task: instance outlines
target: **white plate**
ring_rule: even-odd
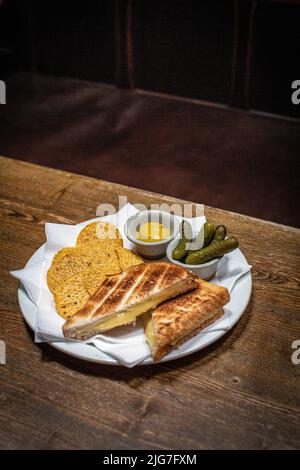
[[[53,347],[60,351],[77,358],[91,362],[112,365],[120,365],[118,361],[103,353],[93,346],[79,342],[64,342],[61,341],[48,343]],[[252,281],[251,270],[237,281],[230,295],[231,299],[227,306],[230,310],[232,314],[231,321],[231,328],[235,325],[242,315],[246,308],[250,298],[252,289]],[[185,343],[179,348],[174,350],[163,358],[160,362],[170,361],[182,357],[189,355],[197,351],[202,349],[216,341],[226,333],[224,330],[210,331],[208,328]],[[34,331],[37,315],[37,308],[27,295],[24,289],[21,286],[18,290],[18,298],[21,310],[24,318],[29,327]],[[44,244],[35,252],[29,260],[26,266],[28,267],[42,259],[45,246]],[[236,258],[245,261],[245,257],[239,249],[234,251]],[[148,358],[140,365],[153,364],[152,358]]]

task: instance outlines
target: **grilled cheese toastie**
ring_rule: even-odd
[[[97,334],[125,324],[133,323],[137,317],[151,309],[155,309],[159,304],[173,297],[193,289],[197,287],[196,275],[187,269],[178,266],[165,263],[152,263],[148,264],[141,264],[130,268],[122,273],[106,279],[97,291],[84,306],[74,315],[67,320],[63,326],[63,332],[65,337],[83,340],[87,339]]]
[[[226,288],[219,286],[197,279],[197,288],[187,293],[178,296],[161,304],[151,312],[144,315],[145,335],[154,360],[159,360],[174,348],[182,344],[222,316],[224,312],[223,307],[229,300],[229,294]]]

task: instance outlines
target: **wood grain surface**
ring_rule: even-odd
[[[0,340],[5,340],[7,351],[6,365],[0,365],[0,447],[6,449],[124,449],[155,448],[159,449],[272,448],[300,448],[300,365],[294,365],[291,360],[293,340],[300,339],[300,315],[299,274],[300,230],[208,207],[204,210],[208,219],[226,224],[229,231],[239,238],[242,251],[253,266],[253,293],[246,312],[236,326],[225,336],[208,348],[188,357],[160,365],[139,367],[132,369],[91,364],[63,355],[46,344],[34,344],[32,332],[25,325],[17,301],[17,281],[10,276],[9,271],[22,268],[33,253],[45,240],[44,222],[75,223],[94,217],[96,208],[100,202],[117,203],[119,193],[127,196],[131,203],[174,202],[173,198],[1,157],[0,162]]]

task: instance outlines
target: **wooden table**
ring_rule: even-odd
[[[0,365],[0,447],[9,449],[88,448],[118,449],[156,448],[160,449],[247,448],[298,448],[300,444],[300,366],[292,363],[292,342],[300,338],[299,256],[300,248],[300,230],[221,210],[205,207],[208,219],[225,223],[231,232],[239,238],[242,250],[253,267],[253,294],[247,310],[236,326],[219,341],[202,351],[174,362],[130,369],[89,364],[64,355],[45,344],[34,344],[32,332],[25,326],[17,301],[17,281],[9,275],[9,270],[21,268],[36,249],[45,241],[44,222],[74,223],[94,217],[97,204],[104,202],[117,203],[118,194],[126,194],[131,203],[174,202],[173,198],[5,158],[0,158],[0,201],[1,205],[0,272],[0,339],[7,343],[7,365]]]

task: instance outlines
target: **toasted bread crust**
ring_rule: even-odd
[[[175,345],[168,344],[161,348],[162,349],[157,349],[153,357],[154,361],[158,361],[167,354],[173,349],[178,348],[183,344],[195,336],[203,330],[212,324],[217,320],[223,316],[224,312],[223,308],[220,308],[211,316],[205,321],[198,326],[198,327],[186,335],[179,341],[174,344]]]
[[[217,312],[223,314],[223,307],[229,300],[229,294],[227,289],[204,281],[197,278],[197,288],[185,294],[176,297],[163,303],[156,308],[152,314],[152,320],[156,344],[155,350],[152,353],[155,360],[159,359],[172,349],[174,344],[178,345],[178,339],[184,337],[183,342],[186,341],[187,336],[196,329],[201,330],[206,326],[206,322]]]
[[[85,305],[85,306],[69,319],[66,322],[63,327],[63,332],[66,337],[79,338],[81,328],[103,321],[108,317],[125,311],[130,307],[158,294],[167,288],[178,284],[178,293],[186,292],[197,287],[196,276],[190,271],[175,265],[161,262],[161,263],[140,264],[132,267],[120,274],[107,278],[96,292]]]

